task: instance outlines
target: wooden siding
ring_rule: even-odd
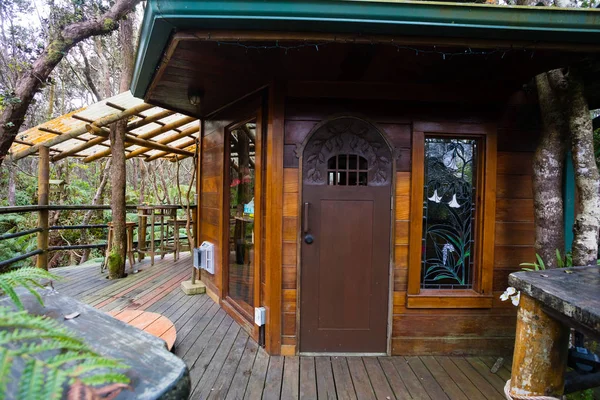
[[[412,119],[403,110],[407,107],[375,102],[367,103],[300,98],[287,98],[286,105],[284,166],[283,269],[282,344],[295,348],[298,344],[296,333],[299,320],[297,307],[298,291],[298,229],[299,179],[298,160],[293,150],[302,143],[314,126],[330,115],[338,113],[356,113],[370,119],[380,128],[395,147],[398,154],[395,193],[392,336],[391,351],[395,355],[450,354],[473,354],[477,355],[507,353],[511,351],[514,340],[515,308],[497,299],[507,285],[507,274],[520,268],[518,263],[531,261],[534,257],[533,204],[531,189],[531,151],[537,135],[535,130],[528,131],[525,146],[520,141],[521,132],[510,125],[520,122],[503,115],[499,123],[499,146],[497,172],[495,252],[493,279],[494,298],[490,309],[413,309],[405,307],[408,276],[408,247],[411,181],[410,160]],[[480,117],[457,112],[455,122],[489,122],[490,116]],[[443,117],[440,122],[453,121],[446,110]],[[425,111],[415,111],[421,120]],[[515,107],[504,113],[515,113]]]

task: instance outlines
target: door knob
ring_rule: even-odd
[[[312,244],[314,242],[314,238],[312,234],[306,234],[304,238],[305,243],[310,244]]]

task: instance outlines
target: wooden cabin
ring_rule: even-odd
[[[497,355],[513,351],[516,308],[499,300],[509,274],[535,258],[532,187],[532,159],[541,127],[533,77],[540,72],[590,61],[600,50],[600,15],[599,11],[467,4],[358,1],[292,1],[164,2],[149,0],[143,24],[132,92],[146,102],[201,118],[201,142],[198,147],[198,240],[215,244],[215,274],[202,270],[201,277],[211,296],[272,354],[460,354]],[[262,328],[255,324],[255,308],[266,307],[266,322]]]

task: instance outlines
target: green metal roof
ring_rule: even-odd
[[[136,97],[144,97],[159,64],[170,36],[174,31],[195,30],[242,30],[304,32],[317,32],[414,36],[459,37],[466,38],[600,44],[600,9],[566,9],[547,7],[518,7],[475,4],[428,2],[412,2],[360,0],[202,0],[148,0],[143,22],[131,90]]]

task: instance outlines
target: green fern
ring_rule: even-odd
[[[49,272],[39,268],[27,267],[29,268],[21,268],[0,275],[0,294],[4,294],[8,295],[19,309],[23,309],[23,305],[18,296],[15,290],[16,287],[24,287],[35,296],[38,301],[42,304],[42,299],[36,288],[43,288],[44,286],[38,282],[45,280],[60,280],[62,278]]]
[[[23,365],[17,387],[16,398],[31,399],[60,399],[63,395],[64,388],[79,382],[89,386],[97,386],[118,383],[129,384],[129,378],[120,371],[129,368],[120,361],[102,357],[57,321],[41,316],[32,315],[24,311],[14,311],[6,307],[0,307],[0,388],[0,398],[6,398],[9,378],[18,365]]]
[[[95,393],[105,393],[112,390],[115,394],[128,387],[129,378],[121,371],[129,367],[119,361],[101,356],[93,350],[83,341],[55,320],[42,316],[33,315],[23,310],[23,305],[15,289],[21,285],[32,293],[42,305],[43,301],[36,289],[44,286],[39,282],[46,280],[55,280],[59,277],[39,268],[22,268],[0,275],[0,291],[12,300],[18,310],[13,310],[7,307],[0,307],[0,399],[7,398],[9,385],[11,377],[19,376],[18,382],[13,383],[11,387],[11,397],[21,399],[62,399],[66,387],[71,387],[74,398],[87,398]],[[105,386],[101,389],[96,389],[97,386]]]

